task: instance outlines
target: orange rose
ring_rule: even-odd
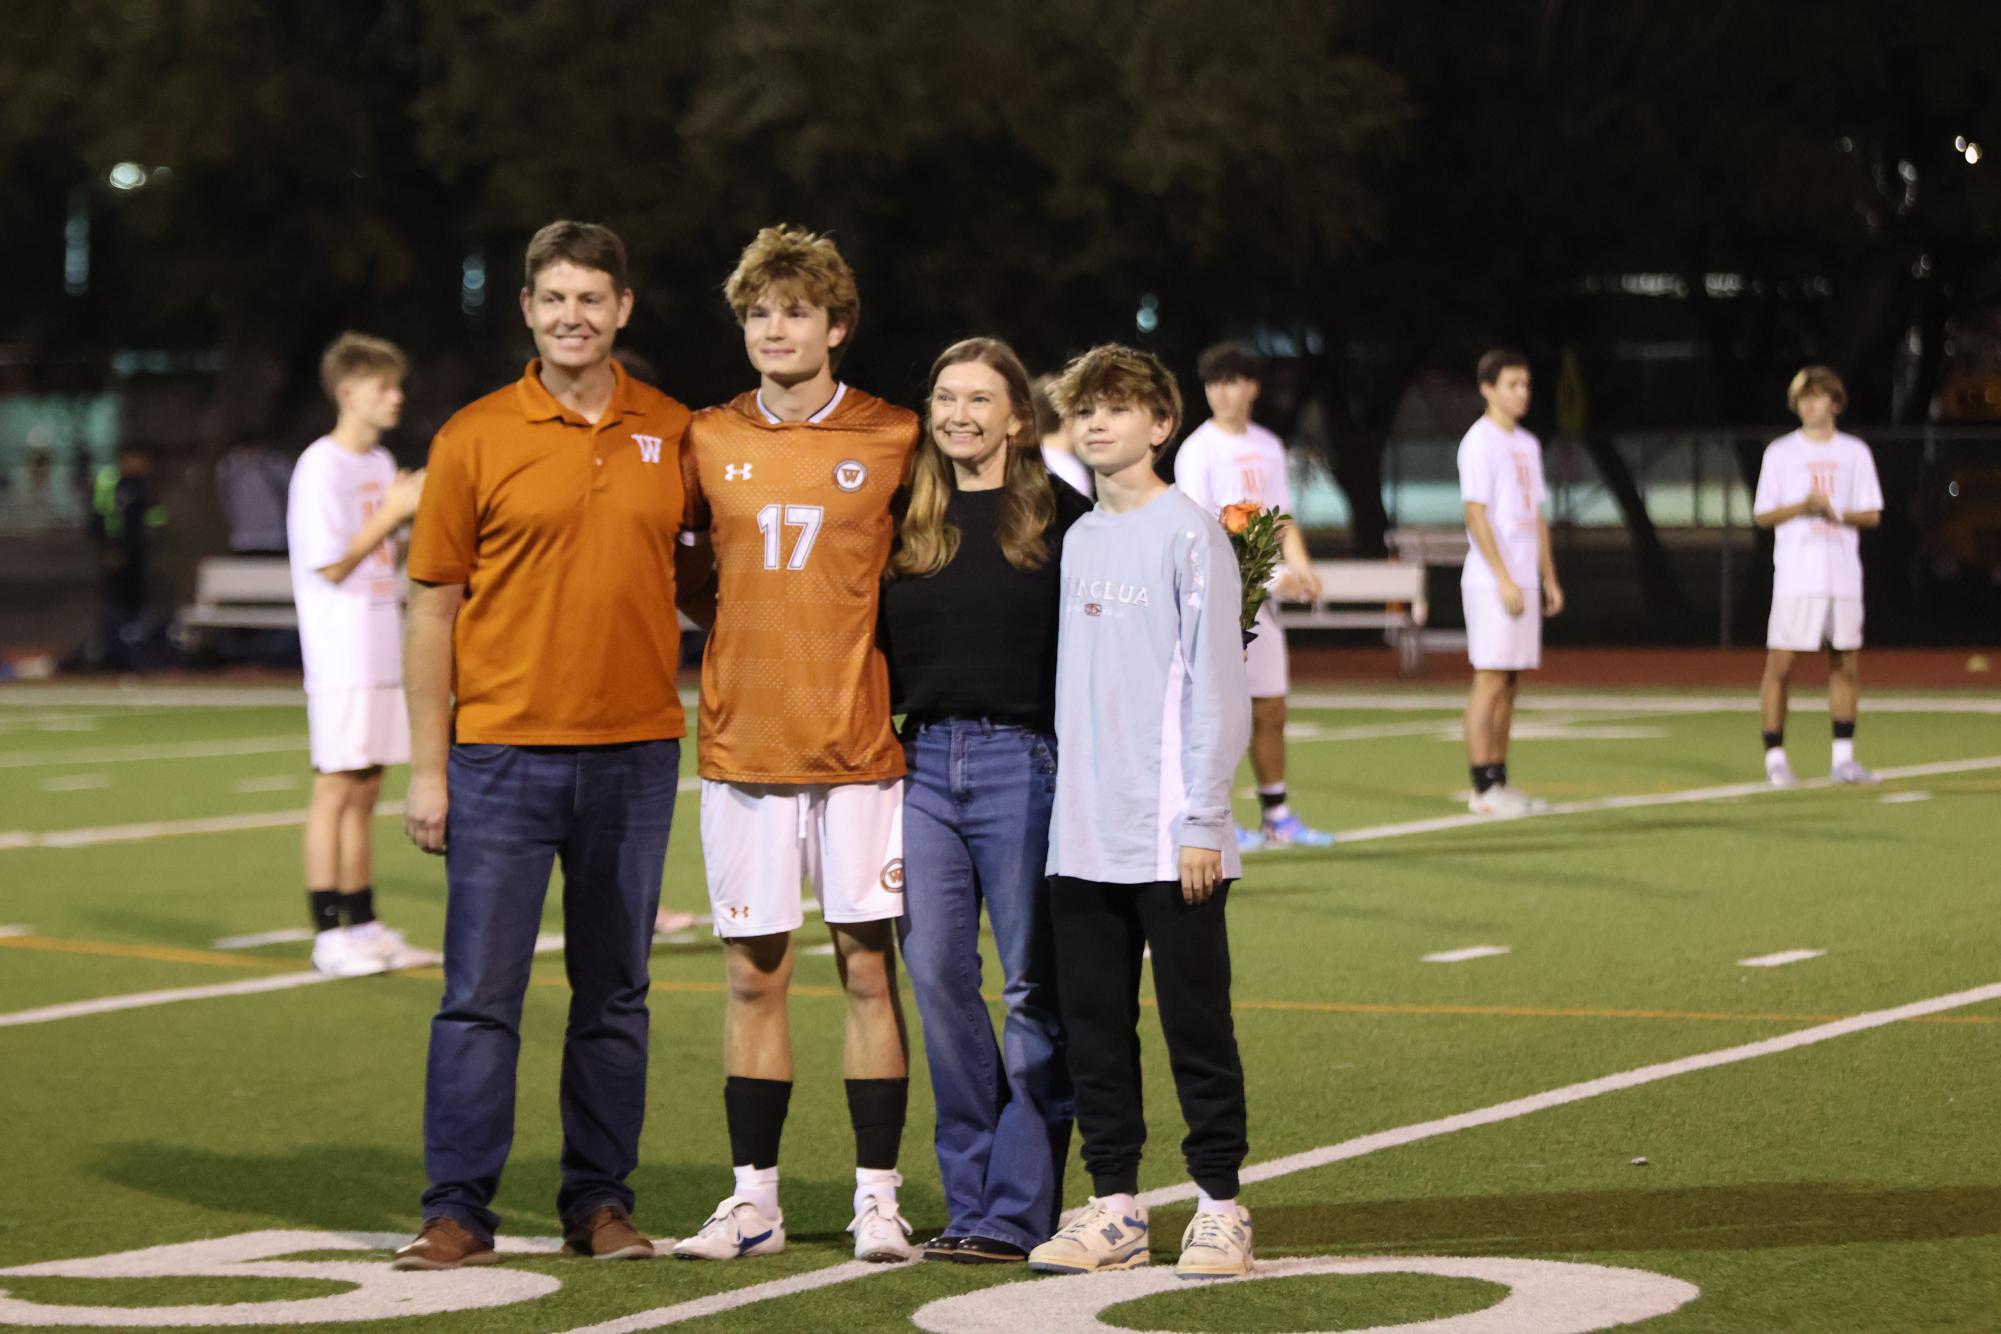
[[[1260,506],[1249,502],[1239,502],[1224,507],[1220,513],[1220,520],[1226,531],[1232,535],[1239,535],[1245,532],[1254,516],[1258,514]]]

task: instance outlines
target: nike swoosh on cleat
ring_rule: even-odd
[[[1122,1220],[1126,1226],[1140,1232],[1145,1232],[1148,1226],[1146,1222],[1134,1219],[1130,1217],[1126,1217]]]
[[[738,1253],[741,1255],[767,1240],[773,1235],[773,1230],[768,1230],[753,1237],[743,1238],[738,1241]]]

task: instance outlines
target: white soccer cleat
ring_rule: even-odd
[[[782,1214],[775,1218],[767,1217],[752,1201],[733,1195],[724,1199],[696,1234],[675,1243],[671,1253],[677,1259],[702,1260],[726,1260],[781,1253],[785,1248],[785,1235]]]
[[[855,1238],[854,1253],[855,1259],[875,1263],[898,1263],[915,1259],[919,1251],[909,1240],[913,1227],[901,1217],[897,1203],[869,1196],[847,1228]]]
[[[1501,817],[1518,816],[1546,808],[1547,803],[1529,797],[1518,790],[1503,784],[1497,784],[1483,793],[1476,793],[1469,799],[1468,808],[1471,813]]]
[[[1244,1211],[1241,1216],[1219,1213],[1196,1213],[1183,1233],[1181,1255],[1176,1267],[1176,1276],[1183,1279],[1238,1277],[1250,1274],[1253,1261],[1253,1232],[1248,1212]]]
[[[1149,1234],[1145,1208],[1138,1208],[1135,1216],[1109,1209],[1097,1197],[1091,1197],[1085,1210],[1065,1228],[1032,1250],[1027,1261],[1032,1271],[1046,1273],[1083,1273],[1129,1269],[1150,1263]]]
[[[1799,787],[1800,783],[1787,760],[1780,758],[1767,762],[1766,769],[1768,781],[1772,787],[1780,789],[1793,789]]]
[[[354,935],[355,928],[335,928],[320,932],[314,938],[311,959],[313,968],[320,973],[337,978],[357,977],[383,972],[386,967],[384,960]]]
[[[355,947],[380,959],[386,971],[438,964],[443,956],[410,945],[400,931],[388,927],[378,920],[347,929]]]
[[[1849,760],[1833,766],[1830,775],[1830,781],[1835,784],[1866,785],[1874,785],[1880,781],[1875,774],[1854,760]]]

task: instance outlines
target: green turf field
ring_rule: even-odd
[[[1413,689],[1303,697],[1291,751],[1295,805],[1314,822],[1354,835],[1332,849],[1253,857],[1231,907],[1238,1029],[1250,1085],[1252,1161],[1273,1171],[1245,1190],[1272,1278],[1191,1289],[1164,1276],[1189,1211],[1175,1147],[1181,1131],[1157,1033],[1147,1033],[1148,1086],[1156,1273],[1063,1279],[946,1265],[854,1266],[847,1250],[852,1148],[839,1076],[840,1006],[830,957],[802,957],[794,1013],[800,1072],[785,1144],[786,1255],[735,1264],[596,1264],[539,1254],[459,1275],[392,1275],[383,1248],[418,1222],[422,1064],[436,973],[296,986],[304,944],[217,948],[219,939],[304,926],[294,816],[307,787],[303,710],[280,690],[149,694],[12,688],[0,701],[0,1323],[480,1330],[1055,1330],[1099,1327],[1215,1331],[1572,1329],[1915,1331],[2001,1330],[2001,909],[1990,836],[2001,816],[2001,704],[1987,696],[1865,698],[1860,757],[1892,775],[1879,789],[1764,791],[1749,700],[1678,693],[1526,696],[1511,764],[1516,784],[1558,803],[1550,815],[1498,823],[1465,819],[1455,698]],[[691,1231],[730,1186],[720,1102],[721,956],[704,932],[656,948],[652,1112],[637,1176],[638,1224],[660,1239]],[[514,1238],[552,1237],[559,1146],[554,1091],[566,994],[559,957],[540,960],[525,1019],[520,1126],[500,1205]],[[410,849],[391,818],[378,821],[378,905],[420,945],[442,938],[442,865]],[[920,1059],[904,1156],[904,1210],[921,1231],[940,1220]],[[673,831],[665,899],[693,911],[705,907],[692,797]],[[1826,718],[1803,699],[1790,733],[1803,778],[1827,772]],[[1826,953],[1775,967],[1739,963],[1795,949]],[[1941,997],[1932,1012],[1834,1024]],[[150,995],[123,1008],[76,1013],[73,1003]],[[1444,963],[1423,956],[1485,946],[1508,951]]]

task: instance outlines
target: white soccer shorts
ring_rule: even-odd
[[[1860,649],[1863,643],[1864,604],[1860,598],[1774,595],[1768,625],[1768,648],[1796,652],[1815,652],[1826,646],[1841,651]]]
[[[402,686],[382,686],[312,692],[307,697],[311,765],[320,773],[340,773],[408,763],[410,754],[409,729]]]
[[[1246,650],[1245,664],[1250,696],[1254,698],[1284,698],[1289,692],[1288,655],[1284,632],[1277,619],[1274,601],[1268,600],[1260,606],[1255,622],[1256,636]]]
[[[1539,587],[1523,587],[1524,609],[1518,617],[1509,615],[1494,587],[1462,585],[1462,600],[1467,631],[1468,657],[1471,666],[1480,670],[1532,670],[1540,666],[1542,616]]]
[[[702,781],[700,823],[715,935],[729,939],[797,931],[803,923],[802,885],[817,897],[828,923],[857,923],[898,918],[903,914],[902,780],[831,785],[748,785],[706,780]]]

